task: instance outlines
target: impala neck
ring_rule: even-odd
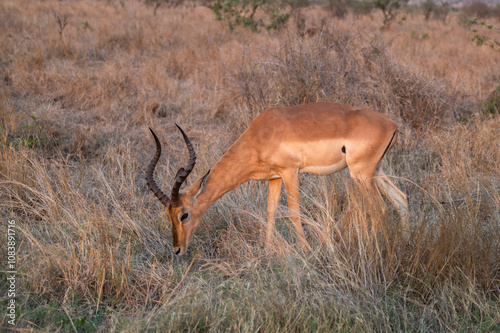
[[[207,179],[202,193],[198,195],[193,213],[201,217],[209,207],[223,195],[251,179],[252,170],[249,161],[250,156],[244,153],[245,149],[240,149],[243,140],[238,140],[211,169]]]

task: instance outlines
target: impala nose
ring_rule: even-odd
[[[177,255],[179,255],[181,251],[181,248],[179,247],[175,248],[174,249],[174,253]]]

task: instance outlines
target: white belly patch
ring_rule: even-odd
[[[312,166],[314,165],[306,166],[305,166],[299,169],[300,173],[311,173],[319,175],[325,175],[334,173],[343,170],[347,165],[345,159],[344,159],[339,162],[335,164],[326,166]]]

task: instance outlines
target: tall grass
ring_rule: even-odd
[[[471,44],[466,30],[410,18],[407,24],[367,36],[377,22],[367,17],[326,24],[316,36],[302,37],[293,30],[255,35],[242,30],[231,34],[215,22],[207,8],[159,8],[156,16],[139,2],[127,2],[124,7],[108,2],[5,1],[0,4],[0,198],[2,225],[14,218],[18,229],[18,328],[30,331],[369,331],[496,331],[500,329],[500,162],[499,117],[481,114],[481,102],[498,84],[495,72],[499,61],[497,55]],[[399,141],[383,160],[385,170],[410,198],[410,238],[403,237],[395,210],[369,211],[346,171],[327,177],[301,175],[301,211],[311,251],[303,252],[295,243],[295,233],[287,215],[285,194],[282,199],[272,248],[264,250],[266,183],[250,182],[227,194],[206,213],[185,256],[177,259],[171,250],[171,229],[161,206],[145,187],[144,169],[153,152],[147,126],[157,128],[165,150],[155,177],[166,190],[179,166],[185,163],[187,153],[172,123],[179,122],[187,131],[200,157],[192,177],[202,176],[257,114],[269,106],[298,104],[319,99],[375,108],[397,121],[400,129]],[[60,38],[53,12],[68,13],[68,25]],[[407,29],[433,30],[430,40],[414,40]],[[326,14],[316,7],[304,13],[312,23]],[[3,329],[8,327],[5,314],[7,296],[2,293],[0,316]],[[377,233],[367,231],[366,225],[380,226]],[[1,248],[0,262],[6,262],[6,249]],[[2,292],[8,282],[1,278]],[[426,66],[419,57],[428,56]]]

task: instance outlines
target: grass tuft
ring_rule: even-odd
[[[408,16],[405,24],[378,31],[380,17],[360,16],[332,22],[320,7],[303,8],[300,17],[310,34],[295,32],[293,22],[283,31],[257,34],[242,30],[232,33],[213,20],[210,9],[200,6],[159,7],[156,16],[143,2],[37,1],[5,1],[0,2],[0,215],[3,229],[7,220],[17,221],[17,330],[50,332],[143,331],[173,332],[182,331],[355,331],[372,332],[459,331],[492,332],[500,330],[500,140],[500,119],[482,103],[495,104],[490,92],[498,86],[498,53],[471,44],[469,32],[457,24],[457,13],[446,23]],[[200,177],[212,166],[257,114],[272,106],[297,104],[316,101],[331,101],[376,109],[398,122],[399,140],[383,161],[384,169],[410,198],[411,235],[403,237],[397,212],[390,203],[387,210],[369,208],[345,171],[329,176],[301,175],[301,211],[307,239],[313,250],[305,252],[298,247],[282,193],[272,248],[264,249],[267,184],[251,181],[224,196],[206,213],[185,256],[177,259],[171,250],[172,234],[164,209],[147,190],[143,172],[154,151],[148,127],[154,128],[165,147],[155,177],[163,189],[169,189],[178,168],[186,163],[187,151],[173,123],[179,123],[187,132],[199,156],[192,178]],[[9,328],[5,311],[8,297],[2,292],[0,302],[1,328]],[[1,271],[0,290],[8,290],[5,270]],[[1,247],[0,262],[7,262],[7,248]],[[425,40],[412,37],[414,31],[427,33]]]

